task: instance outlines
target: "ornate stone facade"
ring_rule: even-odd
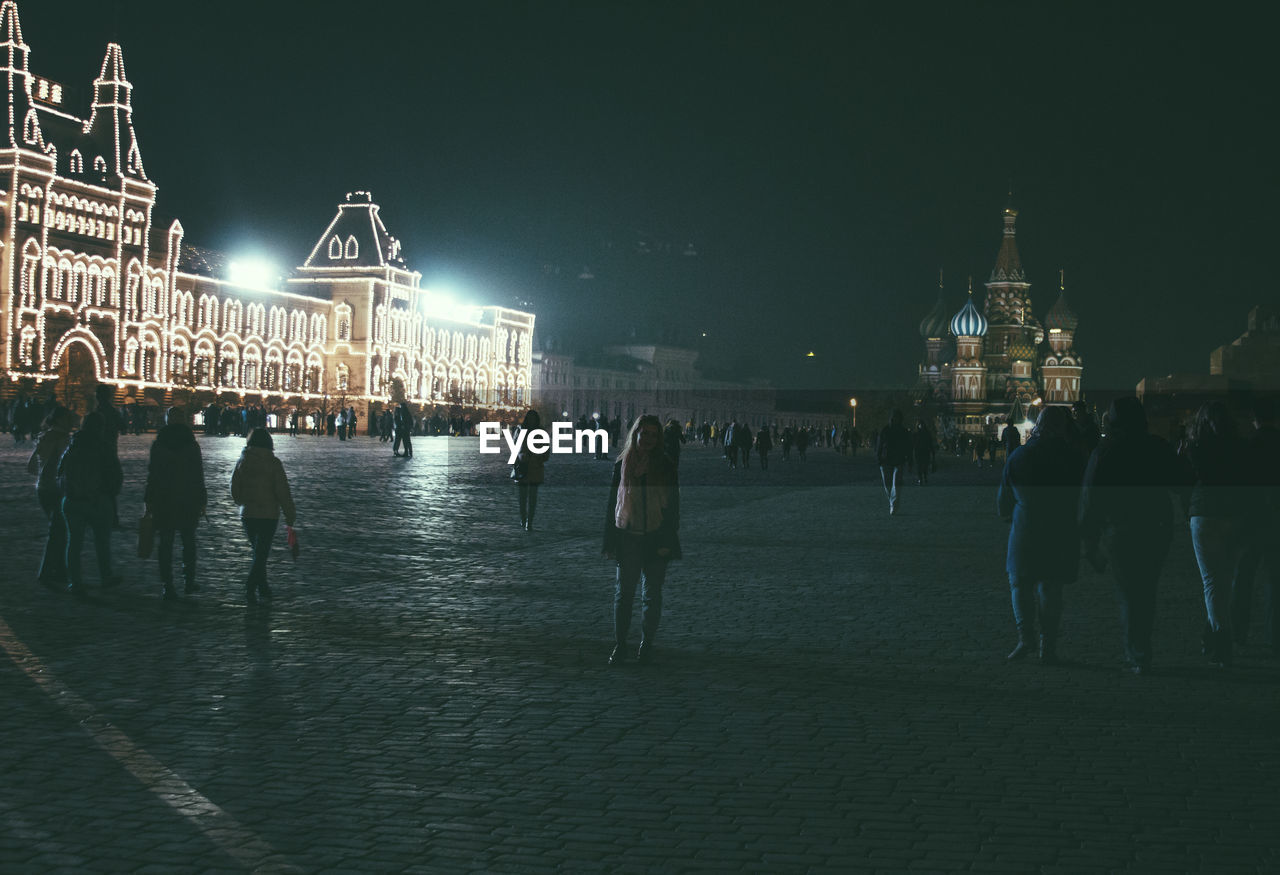
[[[529,402],[534,315],[502,307],[461,307],[420,287],[421,274],[406,267],[398,241],[388,233],[368,192],[349,194],[303,264],[280,286],[277,278],[238,278],[225,256],[187,244],[180,221],[163,228],[152,226],[158,186],[146,175],[132,117],[132,93],[119,44],[109,44],[85,119],[63,103],[64,87],[31,71],[15,0],[0,3],[0,75],[6,80],[10,111],[0,139],[0,309],[5,393],[69,381],[78,371],[89,381],[115,384],[123,394],[160,400],[179,387],[276,407],[320,404],[330,398],[352,403],[384,400],[393,392],[421,405],[449,404],[478,409],[513,409]]]

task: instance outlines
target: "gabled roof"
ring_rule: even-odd
[[[302,268],[405,268],[399,241],[388,233],[379,215],[379,206],[373,202],[370,193],[361,191],[347,194],[345,203],[339,205],[337,213],[315,245],[304,263]]]

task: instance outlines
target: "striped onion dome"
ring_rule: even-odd
[[[1007,354],[1011,360],[1022,361],[1034,361],[1035,357],[1035,349],[1029,342],[1024,339],[1019,339],[1010,344],[1006,350]]]
[[[950,324],[951,333],[957,337],[968,336],[985,336],[988,329],[988,320],[975,308],[971,294],[962,309],[952,317]]]
[[[948,329],[949,314],[944,298],[944,292],[940,288],[937,300],[932,308],[919,324],[919,333],[924,339],[945,337]]]
[[[1057,300],[1046,315],[1045,326],[1050,329],[1058,329],[1065,332],[1074,332],[1078,323],[1078,318],[1068,305],[1066,299],[1065,291],[1061,291]]]

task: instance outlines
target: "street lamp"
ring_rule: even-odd
[[[848,400],[851,408],[852,424],[856,429],[857,407],[857,401],[856,397],[852,397]]]

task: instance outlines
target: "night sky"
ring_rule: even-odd
[[[970,274],[979,292],[995,261],[1010,183],[1018,211],[1019,249],[1040,318],[1056,297],[1059,267],[1079,320],[1086,389],[1130,389],[1143,375],[1207,371],[1210,350],[1243,332],[1248,308],[1274,295],[1270,251],[1276,189],[1273,78],[1262,22],[1230,17],[1224,7],[1183,18],[1170,7],[985,4],[540,3],[128,2],[19,0],[33,71],[71,88],[69,110],[84,115],[107,41],[119,40],[134,91],[135,123],[148,176],[159,186],[158,214],[182,220],[188,242],[299,265],[347,191],[369,190],[424,283],[478,303],[531,302],[542,338],[604,342],[633,335],[697,341],[709,365],[769,377],[783,387],[908,386],[923,352],[916,325],[934,302],[939,267],[956,310]]]

